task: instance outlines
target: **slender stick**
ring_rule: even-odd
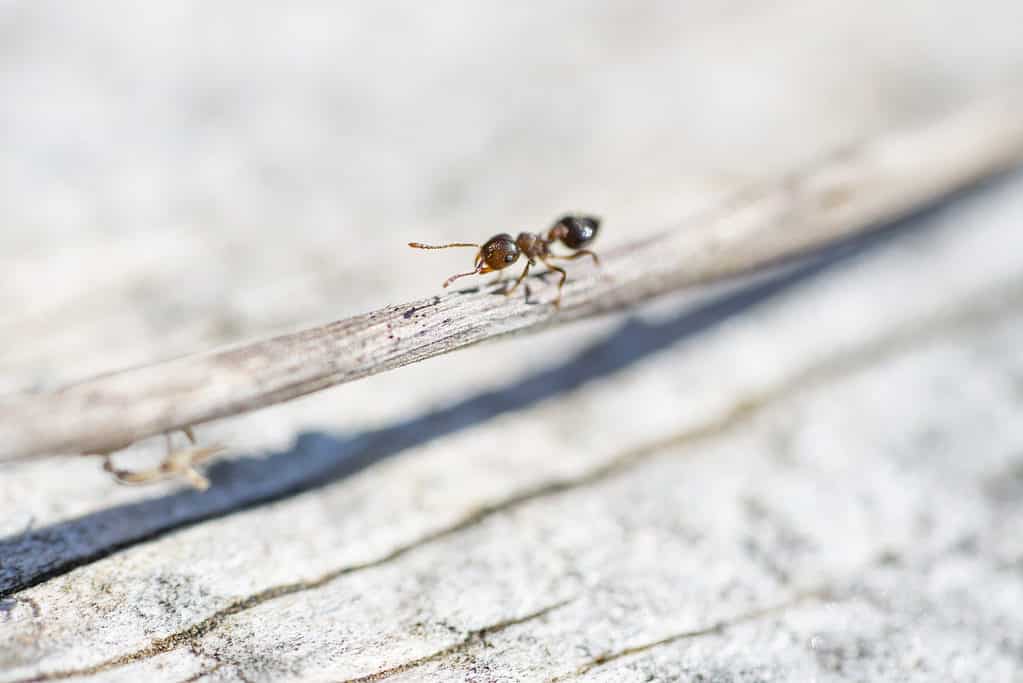
[[[51,453],[107,453],[143,438],[260,408],[507,334],[532,330],[640,303],[665,293],[749,272],[870,229],[1018,162],[1023,155],[1023,91],[1012,90],[926,126],[899,131],[839,151],[795,174],[741,193],[714,210],[684,222],[662,235],[601,253],[602,266],[599,270],[588,262],[573,267],[558,311],[551,303],[557,295],[555,284],[538,285],[528,298],[496,296],[491,288],[430,297],[279,337],[96,377],[55,391],[0,398],[0,460]],[[608,233],[627,234],[628,226],[607,222]]]

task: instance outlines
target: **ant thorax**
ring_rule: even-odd
[[[516,239],[516,243],[521,253],[533,263],[537,259],[541,259],[549,254],[548,244],[539,234],[526,232],[520,232]]]

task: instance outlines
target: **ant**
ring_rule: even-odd
[[[445,288],[458,278],[501,270],[516,262],[520,256],[525,256],[528,260],[524,269],[513,285],[504,292],[506,296],[513,293],[539,259],[552,270],[559,272],[561,276],[558,286],[558,295],[554,302],[555,307],[560,307],[562,289],[567,278],[567,271],[551,263],[550,259],[572,260],[587,255],[593,258],[595,264],[599,266],[599,257],[594,253],[583,247],[595,239],[601,220],[594,217],[578,215],[566,215],[559,219],[545,234],[522,232],[515,238],[506,233],[496,235],[481,245],[474,243],[453,243],[441,245],[429,245],[411,241],[408,246],[419,249],[442,249],[454,247],[472,247],[477,249],[473,271],[452,275],[442,284]],[[558,241],[576,253],[566,256],[552,254],[549,246]]]

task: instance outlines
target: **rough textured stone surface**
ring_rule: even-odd
[[[233,447],[205,495],[173,487],[119,488],[85,458],[28,462],[0,469],[0,680],[391,680],[1013,681],[1023,665],[1023,180],[1017,173],[908,221],[887,238],[792,271],[558,331],[474,348],[255,414],[203,427],[199,436]],[[957,103],[1023,67],[1018,41],[1023,5],[986,1],[939,12],[922,0],[874,14],[849,2],[561,4],[543,11],[492,6],[295,3],[289,13],[248,4],[6,3],[0,6],[4,101],[0,166],[0,391],[53,385],[91,373],[346,315],[432,291],[459,259],[405,252],[404,241],[464,238],[545,222],[566,208],[590,208],[651,230],[712,202],[744,180],[769,177],[834,145]],[[144,462],[159,452],[156,442],[119,455],[120,462]]]

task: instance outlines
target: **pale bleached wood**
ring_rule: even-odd
[[[731,625],[713,636],[711,657],[746,653],[758,668],[789,653],[798,681],[813,677],[813,635],[832,653],[847,644],[853,665],[889,666],[913,637],[929,644],[921,656],[933,678],[953,649],[1017,632],[1018,614],[999,622],[999,610],[1015,603],[990,597],[1021,582],[1005,566],[1016,544],[1003,530],[1016,511],[987,494],[993,481],[1005,497],[1020,486],[1011,476],[1018,459],[1012,379],[1020,370],[1023,236],[1013,228],[1020,182],[1016,178],[928,217],[929,228],[905,233],[771,302],[700,332],[577,392],[568,392],[405,451],[405,455],[311,492],[177,529],[10,596],[10,621],[0,623],[0,681],[53,680],[150,681],[157,661],[182,671],[223,666],[215,680],[344,680],[397,669],[409,680],[465,680],[466,651],[513,680],[548,680],[592,665],[593,660],[720,623]],[[0,552],[16,573],[49,547],[67,553],[107,529],[113,534],[169,514],[163,500],[18,538]],[[802,588],[832,588],[836,601],[803,603],[783,613],[799,619],[799,644],[779,649],[759,646],[778,629],[770,617],[742,624],[743,617],[784,604]],[[909,587],[895,611],[867,610],[873,622],[858,629],[864,608],[857,595],[876,596],[896,570]],[[236,496],[260,484],[224,477],[209,493],[176,497],[175,509],[196,508],[215,495]],[[310,440],[262,473],[267,482],[307,465],[319,447]],[[685,639],[633,656],[690,656],[694,641]],[[957,576],[973,588],[961,594],[945,572],[970,558],[977,569]],[[975,620],[942,625],[942,611],[916,609],[917,598]],[[986,671],[1013,654],[971,654],[970,665]],[[490,448],[499,435],[513,435],[524,447]],[[971,537],[977,546],[953,551],[949,545]],[[869,564],[885,551],[899,563]],[[609,670],[628,663],[627,657],[605,663]],[[715,665],[700,658],[700,672]]]
[[[605,253],[601,271],[582,264],[572,269],[560,311],[552,305],[553,281],[531,280],[528,295],[504,299],[491,288],[430,297],[291,334],[222,351],[191,356],[93,378],[53,392],[13,395],[0,402],[0,461],[38,454],[110,452],[149,436],[270,405],[510,333],[536,329],[628,306],[683,287],[708,283],[779,262],[831,242],[863,232],[1019,161],[1023,153],[1023,96],[1014,88],[939,121],[852,145],[776,183],[739,193],[731,202],[655,238]],[[611,217],[607,229],[624,230]]]

